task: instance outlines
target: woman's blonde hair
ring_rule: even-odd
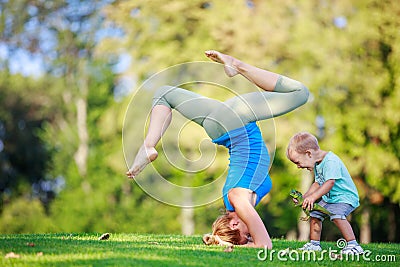
[[[239,229],[231,229],[229,224],[232,219],[227,212],[217,218],[214,222],[212,226],[212,234],[204,234],[203,239],[204,244],[209,245],[227,245],[231,244],[235,245],[239,245],[241,240],[241,234]]]
[[[291,152],[294,151],[298,153],[304,154],[306,151],[311,149],[314,150],[318,150],[320,149],[317,138],[313,135],[307,132],[302,132],[295,134],[290,140],[286,151],[286,155],[289,159],[290,158]]]

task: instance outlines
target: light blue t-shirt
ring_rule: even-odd
[[[328,152],[320,163],[315,165],[314,172],[315,180],[320,186],[327,181],[331,179],[335,179],[335,184],[329,192],[322,197],[323,200],[328,203],[346,203],[351,205],[355,208],[359,206],[359,197],[357,189],[347,169],[344,164],[339,157],[332,152]]]

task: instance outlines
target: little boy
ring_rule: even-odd
[[[324,207],[333,214],[329,217],[339,229],[347,242],[347,246],[343,249],[341,253],[354,255],[363,254],[363,250],[356,240],[351,226],[346,217],[359,206],[359,198],[357,189],[347,169],[339,157],[332,152],[321,150],[316,137],[304,131],[293,136],[290,140],[287,150],[287,157],[299,168],[304,168],[310,171],[314,171],[314,176],[315,180],[307,192],[303,195],[304,199],[302,208],[311,210],[315,201],[322,197],[322,199],[318,204]],[[317,251],[321,250],[320,241],[322,226],[322,222],[326,215],[317,211],[312,211],[310,214],[311,218],[310,223],[310,242],[304,245],[300,250],[313,250]]]

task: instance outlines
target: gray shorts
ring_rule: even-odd
[[[326,209],[334,215],[328,216],[330,217],[330,220],[339,219],[345,220],[348,215],[353,211],[356,209],[351,205],[346,203],[326,203],[325,201],[321,200],[318,204]],[[325,214],[318,211],[312,211],[310,214],[311,217],[319,219],[322,221],[327,217],[329,217]]]

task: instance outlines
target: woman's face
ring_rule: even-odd
[[[237,216],[236,212],[231,212],[230,214],[231,220],[229,224],[230,228],[234,230],[235,229],[239,229],[241,235],[241,239],[240,244],[245,244],[248,242],[248,238],[249,232],[247,225]]]

